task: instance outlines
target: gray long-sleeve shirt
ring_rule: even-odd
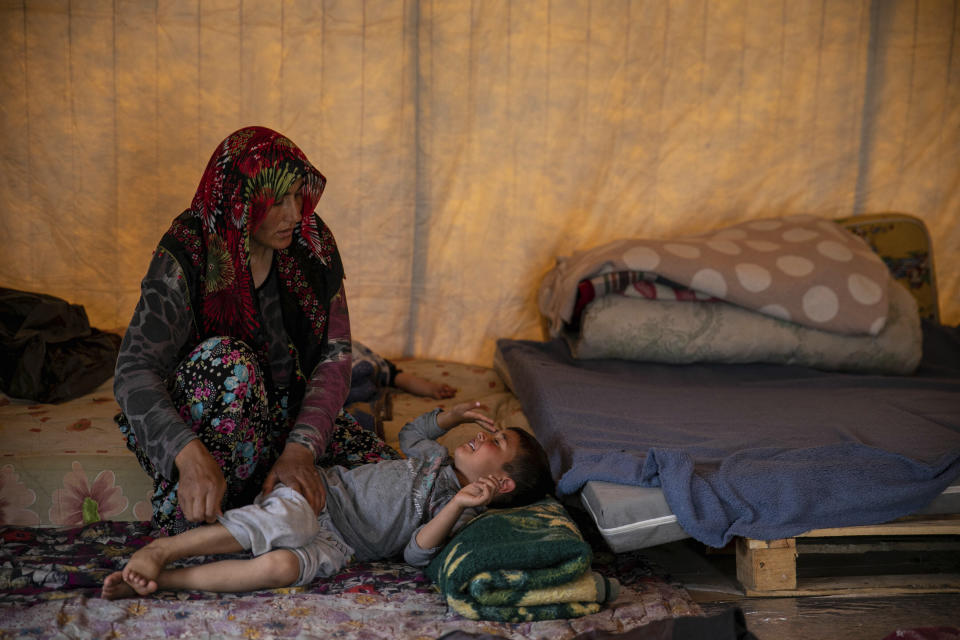
[[[437,514],[461,488],[447,449],[435,440],[445,432],[437,424],[438,409],[417,418],[403,427],[399,435],[400,446],[408,459],[384,461],[352,468],[336,467],[321,470],[327,491],[327,509],[336,528],[346,542],[354,548],[356,559],[362,561],[391,557],[403,551],[404,561],[415,566],[426,566],[440,548],[423,549],[415,542],[418,531]],[[457,530],[479,513],[478,509],[469,508],[464,510],[453,529]]]

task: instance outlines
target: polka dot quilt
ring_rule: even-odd
[[[539,291],[539,308],[548,321],[552,336],[558,336],[573,316],[579,281],[604,273],[634,271],[654,275],[695,291],[765,315],[828,332],[857,335],[878,335],[886,324],[889,308],[888,287],[892,277],[884,264],[865,242],[833,221],[808,215],[795,215],[790,217],[758,219],[707,233],[667,240],[622,239],[558,260],[556,267],[544,278]]]

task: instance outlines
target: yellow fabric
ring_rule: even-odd
[[[534,589],[526,592],[516,605],[523,607],[561,603],[591,603],[603,599],[603,594],[599,592],[597,580],[590,571],[567,583],[550,588]]]
[[[893,213],[876,214],[848,217],[837,222],[866,241],[887,265],[895,280],[904,286],[916,300],[920,317],[939,322],[938,290],[936,280],[936,271],[929,233],[923,221],[913,216]]]
[[[0,1],[0,230],[0,284],[49,293],[85,306],[94,326],[111,329],[128,323],[151,252],[170,219],[187,206],[215,143],[240,125],[261,124],[287,133],[330,180],[319,210],[339,240],[355,336],[387,356],[412,355],[490,364],[497,337],[540,338],[534,292],[555,257],[626,235],[670,238],[760,217],[802,212],[829,218],[881,211],[909,212],[925,221],[933,237],[942,321],[960,323],[960,12],[956,0],[881,3],[860,1],[730,2],[544,0],[464,3],[458,0],[341,2],[277,1],[47,2]]]

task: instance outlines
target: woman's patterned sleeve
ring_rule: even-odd
[[[342,408],[349,392],[351,379],[351,333],[345,292],[342,286],[331,300],[329,310],[327,347],[324,356],[316,366],[309,379],[302,404],[293,429],[288,437],[288,441],[304,445],[313,451],[315,460],[322,456],[332,435],[335,419]]]
[[[179,264],[167,252],[157,250],[141,284],[141,296],[123,340],[115,369],[114,392],[118,403],[128,419],[139,445],[158,471],[168,478],[174,478],[174,459],[183,447],[196,437],[180,417],[166,388],[165,381],[175,369],[180,350],[192,335],[192,317],[188,309],[188,293]]]

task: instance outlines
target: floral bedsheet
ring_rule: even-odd
[[[120,411],[113,397],[112,378],[89,394],[60,404],[34,404],[0,395],[0,438],[4,442],[0,457],[0,524],[29,526],[46,525],[69,526],[101,520],[144,520],[150,517],[151,482],[126,446],[112,417]]]
[[[661,619],[703,614],[685,591],[670,584],[669,579],[640,553],[624,554],[596,553],[593,569],[616,578],[623,584],[620,597],[601,612],[580,618],[515,624],[468,620],[449,611],[443,598],[421,571],[403,563],[381,562],[355,564],[329,579],[318,580],[305,588],[273,590],[241,595],[194,592],[112,601],[101,600],[98,596],[103,577],[122,566],[132,551],[152,539],[149,522],[103,522],[72,528],[0,527],[0,637],[43,639],[124,637],[259,638],[326,637],[351,638],[435,638],[454,630],[493,634],[511,638],[571,638],[588,630],[624,631]]]
[[[112,377],[88,395],[59,404],[37,404],[0,395],[0,521],[0,525],[39,526],[75,526],[104,520],[137,521],[150,519],[151,482],[125,444],[114,421],[119,408],[113,396]],[[459,390],[454,398],[441,401],[396,392],[392,398],[393,418],[384,423],[385,439],[396,449],[399,429],[410,419],[437,406],[448,406],[468,400],[481,400],[495,414],[512,401],[512,411],[519,412],[519,403],[506,390],[498,375],[490,368],[460,363],[421,359],[398,360],[401,369],[438,382],[445,382]],[[465,425],[445,437],[454,445],[468,438],[469,429]]]

